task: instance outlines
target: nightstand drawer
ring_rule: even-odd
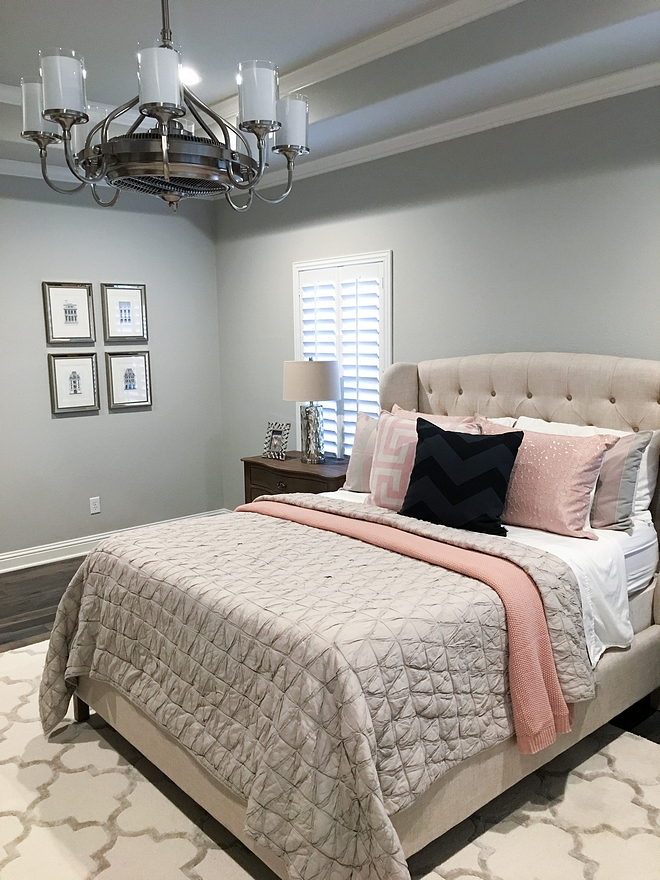
[[[276,494],[285,493],[318,491],[318,482],[306,478],[275,471],[262,467],[251,465],[249,469],[249,478],[253,489],[263,489],[263,493]]]
[[[344,484],[348,461],[330,460],[323,464],[314,465],[302,462],[300,452],[293,451],[287,453],[286,460],[267,459],[257,456],[244,458],[245,501],[249,503],[261,495],[302,492],[316,493],[338,489]]]

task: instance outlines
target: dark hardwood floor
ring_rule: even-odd
[[[0,652],[46,639],[53,623],[57,606],[66,587],[81,563],[83,556],[67,560],[0,574]]]

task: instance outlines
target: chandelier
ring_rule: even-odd
[[[84,59],[75,52],[58,48],[40,51],[40,77],[21,79],[23,119],[22,136],[38,145],[43,179],[55,192],[70,194],[89,186],[96,202],[105,208],[114,205],[123,189],[160,197],[176,212],[180,199],[224,196],[234,210],[246,211],[255,198],[275,204],[280,202],[291,192],[295,157],[308,153],[307,138],[308,98],[297,93],[279,99],[277,67],[266,61],[250,61],[239,64],[237,76],[239,113],[236,127],[217,114],[182,83],[180,56],[172,41],[168,0],[161,0],[162,24],[159,44],[138,51],[139,95],[96,120],[86,100]],[[285,157],[289,179],[281,196],[269,200],[255,189],[262,179],[271,153]],[[77,183],[71,188],[59,187],[49,177],[47,166],[47,146],[62,143],[67,166]],[[137,106],[139,114],[125,133],[110,138],[109,126]],[[96,188],[102,182],[115,188],[115,194],[106,202]],[[240,192],[248,197],[240,204],[231,197]],[[192,132],[196,125],[200,135]]]

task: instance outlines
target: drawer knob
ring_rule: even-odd
[[[278,481],[277,486],[277,488],[281,491],[285,490],[286,488],[286,483],[283,481]]]

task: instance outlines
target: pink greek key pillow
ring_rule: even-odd
[[[417,440],[416,420],[421,417],[447,430],[452,430],[475,434],[481,433],[479,428],[472,418],[429,415],[416,413],[411,413],[409,417],[382,412],[378,420],[370,481],[370,493],[365,502],[399,512],[401,508],[407,491],[414,463]]]

